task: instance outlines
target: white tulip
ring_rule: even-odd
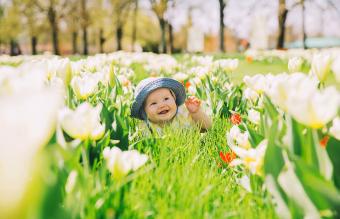
[[[243,96],[244,94],[245,99],[249,100],[250,102],[255,103],[259,97],[258,93],[253,90],[250,88],[246,88],[244,91]]]
[[[246,149],[240,147],[236,147],[232,148],[235,154],[239,157],[238,159],[234,159],[230,164],[230,166],[234,166],[242,164],[247,168],[249,169],[252,174],[256,174],[260,175],[262,174],[262,170],[264,157],[268,142],[265,138],[256,148],[252,148]]]
[[[289,75],[285,74],[280,74],[273,77],[270,82],[271,86],[266,90],[266,94],[270,97],[272,102],[282,109],[282,110],[287,111],[287,101],[290,96],[294,96],[298,93],[305,93],[314,92],[317,88],[318,81],[313,78],[311,78],[302,73],[294,73]]]
[[[82,140],[89,139],[97,140],[101,138],[104,134],[105,130],[105,125],[100,124],[100,114],[102,106],[100,103],[96,107],[92,107],[89,103],[85,102],[78,106],[75,111],[71,110],[68,108],[64,108],[60,113],[60,124],[64,131],[73,138]]]
[[[291,219],[291,216],[287,205],[281,194],[280,194],[278,186],[275,180],[274,179],[273,175],[269,174],[268,173],[265,177],[265,183],[266,187],[272,196],[273,198],[272,202],[273,201],[277,214],[283,219]]]
[[[130,166],[133,171],[135,171],[145,164],[148,159],[148,156],[143,154],[141,154],[136,150],[131,150],[127,151],[124,151],[123,154],[123,158],[125,158],[125,161],[130,163]]]
[[[63,80],[61,78],[55,77],[53,78],[49,81],[47,85],[56,90],[66,99],[67,98],[66,95],[66,91],[67,93]]]
[[[71,65],[71,71],[73,76],[78,75],[80,75],[81,71],[85,69],[86,61],[82,59],[83,60],[79,60],[74,62],[74,61],[70,63]]]
[[[11,218],[10,215],[23,209],[17,209],[24,206],[21,201],[24,198],[29,202],[34,205],[37,197],[38,199],[41,184],[36,184],[39,180],[35,178],[37,161],[41,161],[37,155],[39,151],[49,140],[54,133],[57,117],[57,111],[62,105],[63,101],[58,92],[50,89],[43,89],[38,92],[29,90],[25,93],[21,93],[0,97],[0,140],[1,138],[0,150],[0,210],[2,218]],[[34,188],[35,193],[28,197],[27,188]]]
[[[32,65],[26,64],[19,67],[8,72],[3,72],[0,77],[0,95],[8,95],[18,93],[24,93],[28,91],[39,91],[46,88],[45,83],[46,74],[44,69],[37,65]]]
[[[233,72],[237,68],[239,64],[239,60],[237,59],[222,59],[220,60],[216,60],[214,63],[215,66],[223,69],[228,72]]]
[[[194,86],[189,86],[188,90],[188,94],[193,95],[191,96],[195,96],[197,92],[196,87]]]
[[[251,77],[249,76],[245,76],[243,79],[243,80],[247,86],[248,87],[252,89],[258,93],[261,94],[266,90],[268,86],[267,84],[267,80],[265,76],[261,74],[258,74]]]
[[[246,191],[251,192],[252,192],[251,186],[250,184],[250,180],[248,176],[247,175],[243,175],[241,178],[237,179],[238,184],[240,184]]]
[[[335,137],[336,139],[340,140],[340,117],[337,117],[333,120],[332,125],[329,131],[331,135]]]
[[[340,83],[340,54],[334,61],[332,65],[332,70],[337,81],[338,82]]]
[[[313,202],[310,199],[306,193],[303,186],[298,178],[295,173],[293,165],[288,161],[285,161],[286,165],[281,172],[278,177],[278,182],[280,186],[289,198],[293,200],[300,208],[303,212],[305,216],[304,218],[321,218],[319,213]]]
[[[174,75],[173,76],[174,79],[178,81],[183,81],[187,79],[188,79],[189,76],[187,74],[180,72],[179,72]]]
[[[192,56],[191,59],[193,62],[198,64],[202,66],[210,66],[212,64],[213,60],[213,56]]]
[[[313,93],[312,89],[301,90],[298,92],[293,92],[296,90],[292,90],[287,101],[287,109],[288,113],[292,115],[297,121],[303,124],[312,128],[321,128],[335,117],[339,108],[339,94],[335,87],[329,87],[321,91],[315,89]]]
[[[250,148],[251,146],[248,139],[249,139],[249,135],[248,132],[244,132],[243,134],[237,125],[234,125],[226,135],[227,139],[228,146],[233,149],[233,147],[239,146],[246,149]]]
[[[135,150],[127,151],[122,151],[117,147],[110,148],[106,147],[103,151],[103,156],[106,162],[106,166],[111,173],[113,178],[116,179],[120,179],[126,175],[131,171],[135,171],[146,163],[148,159],[147,155],[140,154],[139,152]]]
[[[129,87],[131,85],[131,81],[124,75],[118,75],[117,77],[119,81],[123,87]]]
[[[76,182],[78,174],[76,170],[72,170],[69,175],[66,182],[65,186],[65,190],[67,194],[68,193],[72,192],[76,184]]]
[[[198,66],[198,67],[191,68],[189,71],[189,74],[196,76],[195,78],[197,78],[196,80],[198,79],[199,81],[196,82],[201,83],[200,79],[201,80],[208,76],[210,72],[210,69],[207,67]]]
[[[199,77],[195,77],[194,76],[193,81],[196,86],[200,86],[202,83],[201,79]]]
[[[250,121],[255,124],[258,125],[260,122],[260,113],[257,111],[253,109],[250,109],[248,112],[248,117],[249,121]]]
[[[324,82],[327,76],[330,71],[330,69],[332,62],[331,56],[328,54],[318,54],[313,57],[312,66],[312,72],[316,75],[320,82]]]
[[[300,57],[292,57],[294,58],[289,59],[288,64],[288,68],[289,72],[299,72],[301,69],[301,67],[303,63],[303,59]]]
[[[72,77],[72,72],[71,63],[69,59],[67,58],[59,59],[61,58],[54,58],[56,59],[51,59],[47,61],[48,70],[47,68],[48,73],[51,77],[56,76],[62,79],[67,86],[69,84]]]
[[[99,79],[90,73],[86,73],[88,74],[84,74],[82,77],[78,76],[74,77],[71,82],[71,86],[74,92],[78,99],[84,100],[97,91]]]

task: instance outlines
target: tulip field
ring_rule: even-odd
[[[84,57],[63,57],[47,55],[29,56],[0,56],[0,218],[12,219],[17,218],[181,218],[340,218],[340,49],[310,50],[265,51],[249,50],[242,54],[195,55],[185,54],[172,56],[163,54],[118,52]],[[140,121],[129,117],[136,84],[145,77],[171,77],[183,83],[188,96],[193,95],[201,99],[204,111],[213,118],[213,127],[202,134],[199,127],[185,128],[166,126],[161,134],[147,133]]]

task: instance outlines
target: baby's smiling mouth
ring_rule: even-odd
[[[162,110],[162,111],[157,114],[161,114],[160,115],[166,114],[170,111],[168,110]]]

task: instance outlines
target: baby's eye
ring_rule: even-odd
[[[151,106],[156,104],[156,102],[155,102],[154,102],[149,105]]]
[[[164,100],[169,100],[169,97],[165,97],[167,98],[164,98]]]

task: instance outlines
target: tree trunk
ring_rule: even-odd
[[[77,54],[78,53],[77,42],[78,35],[77,31],[73,31],[72,36],[72,46],[73,54]]]
[[[280,0],[279,5],[279,15],[278,19],[279,23],[279,35],[277,43],[277,49],[281,49],[285,46],[284,45],[285,39],[284,41],[285,35],[285,24],[288,12],[287,8],[286,10],[286,5],[285,0]]]
[[[54,54],[59,55],[60,55],[59,47],[58,36],[58,29],[56,25],[57,24],[52,25],[54,26],[52,31],[52,35],[53,43]]]
[[[135,0],[134,16],[133,24],[132,29],[133,27],[132,32],[132,43],[131,47],[132,51],[136,51],[135,50],[134,46],[136,41],[137,35],[137,20],[138,4],[138,0]]]
[[[12,39],[10,41],[10,55],[13,56],[19,55],[21,54],[21,50],[19,45],[16,40]]]
[[[48,12],[48,17],[51,28],[52,34],[52,41],[54,53],[56,55],[60,55],[59,49],[58,36],[58,25],[56,19],[56,14],[55,9],[51,6],[50,5]]]
[[[10,56],[15,56],[16,55],[15,46],[15,42],[12,38],[10,41]]]
[[[225,51],[224,46],[224,11],[225,5],[224,0],[219,0],[219,4],[220,8],[219,12],[220,16],[220,23],[219,21],[220,27],[220,51],[223,52]]]
[[[306,37],[305,26],[305,9],[304,0],[301,1],[302,7],[302,23],[303,39],[303,48],[306,49],[307,49],[306,41],[307,35]]]
[[[81,2],[81,6],[82,22],[83,41],[83,53],[84,55],[88,55],[88,40],[87,33],[88,19],[88,15],[86,9],[86,0],[82,0]]]
[[[37,37],[36,36],[32,36],[31,39],[31,45],[32,51],[32,55],[36,55],[37,53],[37,48],[36,50],[37,44]]]
[[[123,29],[122,24],[118,23],[117,26],[116,34],[117,46],[117,50],[122,50],[122,45],[121,43],[123,35]]]
[[[101,28],[99,32],[99,39],[100,49],[100,53],[103,53],[104,51],[104,46],[103,48],[106,39],[105,39],[103,35],[105,35],[103,33],[103,29]]]
[[[87,27],[85,27],[87,26],[83,27],[83,53],[84,55],[88,55],[88,44],[87,31]]]
[[[159,20],[161,31],[161,43],[160,48],[161,46],[161,51],[159,52],[164,53],[166,52],[166,32],[165,34],[166,28],[166,23],[164,19],[165,18],[159,18]]]
[[[174,42],[173,35],[173,28],[171,24],[169,23],[168,22],[169,38],[169,52],[171,55],[174,51],[173,40]]]

